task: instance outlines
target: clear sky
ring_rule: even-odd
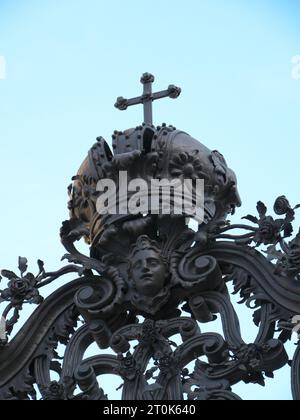
[[[138,107],[122,113],[113,108],[117,96],[135,96],[141,93],[140,76],[145,70],[156,74],[156,89],[165,89],[171,82],[183,88],[182,96],[176,102],[167,99],[154,105],[154,117],[157,124],[165,121],[188,132],[211,148],[220,150],[237,173],[244,206],[237,214],[238,218],[254,211],[256,202],[262,199],[271,206],[278,195],[287,194],[294,205],[300,202],[298,169],[300,150],[300,84],[292,58],[300,54],[300,0],[155,0],[150,2],[115,0],[0,0],[0,107],[1,241],[0,267],[14,269],[19,255],[28,257],[34,271],[37,258],[44,259],[49,270],[58,268],[64,251],[59,242],[58,232],[62,221],[68,217],[66,188],[96,137],[101,135],[110,141],[112,130],[133,127],[142,122],[142,110]],[[276,374],[276,382],[270,381],[265,391],[252,387],[237,388],[244,398],[269,399],[290,398],[288,373]],[[1,77],[2,64],[6,63],[6,77]]]

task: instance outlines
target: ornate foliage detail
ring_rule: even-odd
[[[56,272],[46,272],[43,261],[38,261],[38,275],[28,272],[27,259],[19,258],[19,275],[7,270],[2,271],[1,284],[6,283],[0,292],[1,304],[6,305],[0,324],[0,399],[85,400],[104,400],[108,398],[101,376],[109,374],[120,376],[123,400],[238,400],[233,387],[241,381],[264,386],[267,379],[289,362],[284,345],[291,338],[295,320],[300,314],[300,232],[292,239],[296,211],[300,206],[293,207],[285,196],[278,197],[274,205],[275,216],[271,215],[263,202],[257,204],[257,216],[249,215],[244,218],[250,224],[231,224],[226,219],[241,204],[235,175],[219,152],[210,150],[185,133],[165,124],[158,128],[146,123],[138,128],[113,133],[113,153],[103,138],[98,138],[69,188],[70,200],[70,220],[63,223],[60,234],[67,253],[64,257],[70,264]],[[204,203],[205,220],[195,232],[187,226],[185,215],[143,214],[101,214],[97,212],[97,183],[107,176],[118,183],[119,172],[127,170],[129,181],[140,176],[148,184],[154,177],[170,179],[179,178],[205,180]],[[252,318],[259,332],[253,343],[244,342],[241,327],[229,293],[229,284],[241,298],[241,302],[254,311]],[[44,300],[40,289],[68,273],[76,273],[80,278],[64,285]],[[292,362],[292,387],[294,399],[300,399],[300,355],[299,344]],[[8,342],[10,335],[24,305],[30,303],[38,306],[20,331]],[[201,333],[201,324],[213,322],[218,316],[222,321],[222,334]],[[74,246],[83,237],[90,246],[90,255],[85,255]],[[86,351],[95,341],[100,352],[87,359]],[[172,87],[159,95],[177,95],[178,91]],[[102,354],[105,349],[112,349],[115,355]],[[147,102],[158,99],[147,95]],[[117,105],[124,109],[123,98]],[[144,83],[152,83],[147,74]],[[136,98],[126,105],[136,103]]]
[[[300,266],[300,231],[293,240],[288,243],[284,242],[281,242],[281,250],[279,250],[273,246],[267,249],[268,257],[269,261],[277,260],[276,273],[299,280]]]
[[[284,238],[294,217],[294,210],[282,196],[275,204],[276,212],[287,216],[279,222],[266,216],[267,210],[262,203],[258,203],[259,219],[250,221],[258,223],[258,228],[249,227],[252,241],[257,245],[273,240],[272,249],[268,248],[268,259],[243,243],[235,236],[234,241],[218,242],[225,236],[223,231],[215,239],[210,238],[206,247],[194,242],[189,230],[179,222],[170,237],[167,225],[158,224],[153,235],[147,223],[138,223],[124,256],[111,267],[112,260],[104,250],[101,261],[73,251],[73,241],[82,235],[81,223],[74,221],[64,225],[62,232],[63,241],[71,252],[67,257],[72,262],[79,263],[82,267],[71,265],[55,273],[46,273],[42,261],[37,262],[40,270],[37,276],[27,273],[27,259],[19,259],[20,276],[6,270],[2,274],[8,281],[8,287],[2,291],[2,300],[7,299],[11,308],[18,312],[25,303],[38,303],[42,314],[51,301],[43,303],[39,293],[40,288],[66,273],[75,272],[85,275],[84,282],[80,281],[72,293],[67,285],[64,293],[70,293],[70,304],[63,297],[60,316],[55,315],[31,356],[26,360],[20,374],[7,373],[2,385],[2,394],[5,399],[37,399],[33,384],[37,382],[42,400],[76,400],[80,399],[99,400],[108,398],[96,379],[105,373],[117,374],[123,381],[123,399],[181,399],[185,397],[191,400],[239,400],[232,387],[240,381],[265,386],[265,377],[272,378],[274,372],[287,364],[289,360],[283,345],[292,335],[292,319],[297,313],[295,308],[300,308],[299,287],[289,282],[299,278],[299,233],[290,243],[285,243]],[[255,309],[253,320],[259,328],[257,339],[253,344],[246,344],[242,339],[238,321],[225,285],[233,280],[234,293],[240,293],[242,302]],[[215,320],[216,313],[221,315],[225,339],[215,334],[201,334],[198,323]],[[84,360],[84,351],[94,339],[101,349],[111,347],[117,356],[98,356]],[[293,363],[293,394],[298,399],[299,364],[297,354]],[[67,346],[62,363],[56,351],[59,342]],[[122,241],[122,229],[130,227],[127,222],[116,229]],[[41,333],[32,331],[32,342],[38,342]],[[195,359],[195,370],[190,374],[186,367]],[[77,329],[79,313],[84,318],[84,326]],[[59,374],[59,381],[51,381],[51,370]],[[139,324],[135,315],[143,315],[149,319]],[[288,298],[286,290],[294,291],[295,303]],[[182,311],[189,313],[192,318],[176,317]],[[180,334],[182,344],[171,339],[175,334]],[[277,229],[264,230],[267,222]],[[8,326],[17,321],[17,315],[7,322]],[[132,352],[130,343],[134,341],[139,343]],[[81,389],[81,394],[75,394],[76,384]],[[274,338],[277,330],[281,332],[279,339]],[[58,302],[52,307],[55,314]],[[225,230],[236,229],[236,224]],[[177,307],[184,302],[180,312]],[[9,353],[10,344],[4,350]],[[93,269],[100,275],[94,276]],[[201,360],[204,355],[208,362]],[[281,251],[275,249],[279,244]],[[15,339],[18,344],[18,333]]]
[[[197,360],[194,371],[190,376],[187,371],[187,376],[184,380],[184,392],[187,394],[188,400],[199,400],[203,401],[218,400],[240,400],[240,398],[232,392],[232,389],[228,380],[219,378],[215,379],[211,379],[206,375],[203,374],[203,363]]]
[[[257,247],[264,245],[271,245],[275,246],[282,243],[286,238],[291,237],[293,230],[292,222],[295,220],[295,212],[300,206],[298,206],[291,208],[288,201],[285,197],[279,197],[274,204],[274,210],[277,215],[284,215],[286,218],[276,219],[267,215],[267,208],[264,203],[258,201],[257,208],[259,217],[251,215],[244,217],[244,219],[249,221],[258,227],[254,227],[246,225],[228,225],[220,228],[214,232],[213,239],[228,239],[235,240],[237,243],[246,245],[254,242]],[[247,233],[236,235],[231,235],[229,232],[235,230],[244,230],[249,232]]]
[[[4,290],[0,290],[0,296],[2,301],[10,302],[2,314],[2,320],[3,328],[1,340],[6,342],[6,334],[11,334],[14,326],[19,319],[19,315],[25,303],[40,305],[44,299],[40,294],[40,289],[47,285],[48,285],[63,275],[74,272],[82,274],[82,268],[73,265],[69,265],[55,272],[46,272],[44,266],[44,262],[38,259],[38,265],[39,271],[37,275],[27,272],[28,268],[28,262],[26,258],[19,257],[19,266],[20,276],[16,275],[14,272],[6,270],[2,270],[1,273],[4,278],[8,280],[7,286]],[[11,311],[13,311],[13,315],[10,319],[6,319]],[[4,279],[0,276],[0,281]]]
[[[119,241],[128,241],[129,228],[132,236],[113,266],[111,255],[112,238],[108,238],[100,259],[86,256],[73,249],[73,242],[85,233],[82,222],[74,220],[64,224],[62,231],[63,242],[70,253],[66,258],[80,266],[70,265],[55,273],[46,273],[43,262],[38,261],[39,273],[35,276],[27,271],[27,259],[19,258],[20,277],[6,269],[1,273],[8,281],[7,288],[1,292],[2,301],[7,300],[9,305],[5,315],[13,308],[15,312],[12,319],[7,321],[5,335],[10,332],[24,303],[37,303],[41,314],[36,316],[37,324],[45,311],[50,319],[49,304],[54,314],[41,338],[40,331],[31,329],[32,343],[36,343],[35,350],[25,346],[17,334],[12,343],[4,346],[0,357],[6,358],[10,349],[17,345],[23,353],[30,352],[18,373],[5,367],[1,391],[4,399],[37,399],[33,384],[38,385],[41,398],[45,400],[107,400],[104,390],[99,386],[98,378],[107,373],[116,374],[124,381],[122,387],[123,399],[142,399],[239,400],[232,387],[240,381],[265,386],[265,378],[273,378],[273,372],[288,364],[288,357],[283,345],[292,335],[292,320],[300,306],[299,284],[294,282],[299,278],[299,265],[300,233],[287,244],[284,239],[292,233],[291,223],[295,214],[285,197],[280,197],[274,205],[275,212],[286,217],[277,221],[267,214],[267,209],[262,203],[258,203],[259,218],[246,217],[259,226],[230,225],[209,237],[206,245],[193,242],[193,235],[179,219],[169,225],[166,219],[145,221],[141,218],[115,227]],[[233,281],[234,293],[241,293],[241,302],[255,310],[253,320],[259,329],[256,341],[250,344],[244,343],[236,314],[231,303],[226,284]],[[39,293],[41,287],[69,272],[84,274],[85,278],[74,283],[73,292],[68,284],[60,293],[61,303],[54,297],[55,304],[48,300],[44,302]],[[216,334],[201,334],[198,324],[213,321],[218,313],[222,318],[224,338]],[[112,348],[117,356],[96,356],[84,360],[84,352],[93,340],[103,349]],[[299,358],[296,352],[293,364],[293,395],[299,399]],[[272,245],[267,251],[268,259],[245,243],[254,241],[256,249],[260,244]],[[225,234],[229,229],[249,229],[247,238]],[[56,351],[59,343],[67,346],[62,361]],[[195,370],[190,374],[186,367],[195,360]],[[59,375],[59,381],[51,381],[51,371]],[[77,328],[80,313],[84,321],[83,327]],[[147,318],[140,324],[135,315],[142,315]],[[181,343],[171,339],[176,334],[181,336]],[[189,318],[181,316],[182,311],[191,314]],[[82,393],[74,394],[77,384]],[[139,343],[133,350],[131,345],[133,341]],[[156,222],[154,231],[148,228]],[[225,236],[228,242],[220,242]],[[281,336],[275,338],[278,330]]]
[[[57,381],[54,381],[50,383],[49,387],[44,390],[41,390],[43,396],[43,400],[66,400],[67,398],[66,399],[65,389],[63,385],[58,383]]]
[[[118,366],[117,372],[123,379],[129,381],[133,381],[137,376],[140,372],[136,361],[130,352],[128,352],[124,357],[122,353],[118,353],[119,368]]]
[[[16,307],[21,308],[24,303],[29,303],[40,304],[43,300],[38,291],[38,286],[41,281],[43,277],[45,272],[43,267],[44,265],[42,261],[37,261],[40,269],[39,273],[36,277],[31,273],[25,274],[27,270],[27,259],[19,257],[19,264],[20,276],[18,276],[14,273],[10,271],[6,270],[2,270],[1,275],[9,280],[7,289],[1,291],[1,297],[3,300],[11,302],[12,307]]]

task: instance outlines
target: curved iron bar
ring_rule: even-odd
[[[217,292],[209,292],[202,294],[208,304],[213,310],[216,313],[220,313],[222,321],[223,328],[225,339],[228,344],[230,348],[238,348],[245,344],[244,340],[242,339],[240,325],[238,317],[229,297],[221,293]]]
[[[218,242],[214,244],[205,252],[217,259],[218,263],[232,264],[243,269],[250,274],[255,285],[258,289],[259,298],[263,300],[271,302],[281,307],[292,315],[299,314],[300,304],[300,283],[292,279],[286,277],[282,277],[274,273],[275,269],[273,264],[266,260],[264,256],[254,249],[244,246],[242,247],[236,244],[229,242]]]
[[[81,363],[83,359],[86,350],[94,341],[92,336],[87,325],[83,325],[74,333],[69,342],[65,350],[63,364],[62,368],[61,377],[62,383],[67,378],[72,378],[76,370]]]
[[[51,367],[51,359],[46,356],[40,356],[35,360],[34,365],[34,377],[37,384],[40,390],[47,388],[50,385],[51,381],[50,373]]]
[[[257,228],[253,227],[243,224],[234,224],[220,229],[219,232],[221,234],[228,231],[233,230],[238,230],[236,229],[243,230],[247,230],[255,232],[257,231]]]
[[[151,359],[153,355],[152,353],[152,349],[145,346],[138,346],[133,355],[133,360],[138,362],[136,376],[132,379],[123,378],[124,380],[122,399],[127,401],[131,401],[136,399],[139,400],[149,399],[150,400],[154,399],[151,392],[147,392],[147,383],[144,374]]]
[[[293,359],[292,366],[291,374],[292,386],[292,391],[293,399],[299,401],[300,401],[300,343],[299,343]]]
[[[24,325],[23,327],[7,346],[1,349],[0,354],[0,388],[8,383],[27,365],[35,358],[35,354],[38,350],[40,345],[47,336],[55,322],[66,310],[74,305],[74,293],[87,282],[87,278],[80,278],[60,288],[47,298],[36,310]]]
[[[179,365],[182,369],[194,360],[198,358],[203,356],[207,356],[209,362],[214,363],[224,362],[224,360],[228,354],[228,348],[226,343],[221,335],[214,333],[204,333],[199,336],[193,337],[182,344],[176,349],[174,353],[174,357],[179,360]]]
[[[262,345],[274,337],[275,330],[277,318],[274,315],[272,318],[272,312],[274,311],[274,307],[273,304],[267,303],[269,304],[264,304],[261,309],[261,318],[259,331],[255,341],[256,346],[257,345]]]

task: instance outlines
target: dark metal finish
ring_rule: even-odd
[[[126,99],[122,97],[118,97],[115,107],[120,110],[126,110],[128,107],[140,104],[143,104],[144,110],[144,123],[152,127],[153,121],[153,117],[152,102],[156,100],[162,99],[168,97],[175,99],[180,96],[181,90],[179,87],[172,85],[169,86],[167,90],[155,93],[152,92],[152,84],[154,83],[155,79],[153,75],[149,73],[145,73],[141,78],[141,82],[144,87],[143,94],[142,96],[130,99]]]
[[[166,92],[151,94],[151,88],[154,78],[146,73],[143,79],[146,97],[118,103],[120,108],[143,102],[145,106],[145,125],[113,134],[113,153],[103,138],[98,138],[69,188],[70,219],[62,224],[61,239],[68,253],[64,257],[70,264],[56,272],[46,273],[43,261],[38,260],[38,274],[27,273],[27,259],[19,258],[19,275],[7,270],[2,271],[1,303],[7,303],[0,326],[0,398],[10,400],[39,399],[48,400],[107,400],[105,381],[101,377],[106,374],[117,375],[122,383],[122,400],[240,400],[233,388],[239,381],[265,386],[265,378],[272,378],[275,371],[287,365],[289,361],[284,345],[292,338],[295,317],[300,315],[300,233],[292,239],[296,207],[291,206],[286,197],[280,197],[275,201],[273,217],[261,201],[257,206],[258,216],[247,215],[243,224],[230,224],[228,218],[241,203],[235,175],[219,152],[210,150],[187,134],[170,126],[150,127],[152,100],[167,96]],[[97,211],[97,182],[106,177],[118,183],[119,171],[127,171],[128,179],[141,178],[149,183],[153,178],[182,179],[205,179],[205,220],[196,233],[186,225],[186,215],[164,215],[138,214],[100,215]],[[253,320],[258,329],[256,338],[251,344],[243,341],[243,327],[240,323],[228,289],[229,284],[241,298],[241,303],[254,310]],[[291,366],[292,392],[295,400],[300,400],[300,348],[298,344]],[[44,286],[73,271],[79,278],[60,287],[45,300],[41,295]],[[14,328],[19,319],[23,306],[30,303],[38,306],[22,328],[14,335]],[[224,330],[219,334],[201,332],[201,324],[213,322],[219,315]],[[75,246],[75,242],[83,238],[90,244],[90,255],[84,255]],[[100,353],[86,359],[86,350],[95,341]],[[111,348],[116,355],[105,355],[102,350]],[[169,88],[168,95],[177,95],[177,89]]]

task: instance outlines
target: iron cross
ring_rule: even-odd
[[[156,100],[168,97],[175,99],[181,94],[181,90],[179,87],[172,85],[169,86],[167,90],[155,93],[152,92],[152,85],[155,79],[153,75],[149,73],[144,73],[141,79],[141,82],[144,86],[143,94],[142,96],[130,99],[126,99],[122,97],[118,97],[115,107],[120,110],[126,110],[128,107],[140,104],[143,104],[144,110],[144,120],[145,124],[149,125],[153,125],[153,117],[152,102]]]

